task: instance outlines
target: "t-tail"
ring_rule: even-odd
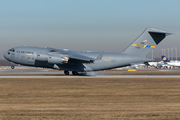
[[[170,62],[166,56],[161,56],[164,63],[165,62]]]
[[[123,53],[136,55],[145,57],[150,51],[156,47],[156,45],[158,45],[166,36],[171,34],[171,33],[161,30],[160,30],[153,28],[147,28],[137,39],[133,41],[133,43],[128,46],[123,52]]]

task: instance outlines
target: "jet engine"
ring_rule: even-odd
[[[61,54],[56,55],[52,55],[41,53],[42,54],[38,54],[36,58],[36,60],[40,61],[44,61],[49,63],[52,64],[60,64],[67,63],[69,59],[67,56],[59,55]]]
[[[59,55],[49,55],[48,59],[48,63],[53,64],[60,64],[67,63],[69,59],[69,58],[65,56],[66,57],[63,57]]]

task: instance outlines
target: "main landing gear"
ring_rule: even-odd
[[[78,75],[78,72],[76,71],[72,71],[73,76],[74,75]]]
[[[65,75],[69,75],[69,71],[66,71],[65,69],[64,73]]]
[[[74,75],[78,75],[78,72],[76,71],[72,71],[73,76]],[[65,75],[69,75],[69,71],[65,70],[64,73]]]

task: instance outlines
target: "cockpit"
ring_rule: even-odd
[[[8,61],[10,58],[14,58],[15,53],[15,49],[13,48],[10,49],[6,52],[4,54],[4,59],[5,57]]]
[[[15,52],[15,49],[13,48],[8,50],[10,52]]]
[[[57,51],[52,49],[48,52],[57,52]]]

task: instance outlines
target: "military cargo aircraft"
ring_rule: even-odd
[[[11,48],[6,52],[4,53],[4,57],[9,61],[18,64],[28,66],[47,68],[50,68],[60,70],[64,70],[65,75],[69,75],[69,71],[72,71],[73,76],[74,75],[78,75],[79,72],[87,72],[103,70],[128,66],[135,64],[140,64],[148,62],[154,60],[145,57],[151,50],[155,48],[155,46],[159,44],[166,36],[171,34],[171,33],[153,28],[147,28],[144,32],[127,47],[123,52],[119,53],[94,52],[85,52],[73,51],[66,49],[58,49],[46,47],[45,48],[35,47],[24,46]],[[11,66],[12,69],[14,69],[14,66]]]

